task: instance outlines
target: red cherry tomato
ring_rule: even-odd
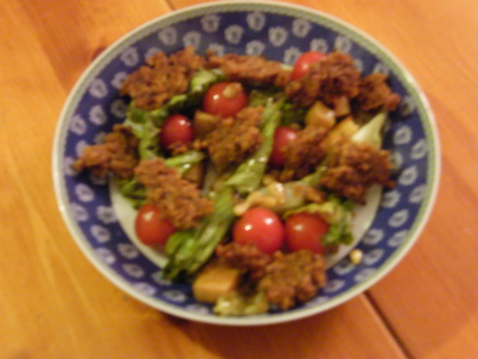
[[[146,245],[164,245],[169,237],[171,235],[178,230],[170,223],[169,220],[162,218],[160,209],[150,204],[144,204],[139,210],[135,220],[135,231],[140,241]]]
[[[292,215],[286,219],[285,226],[286,239],[285,239],[288,249],[293,252],[303,249],[307,249],[315,253],[325,253],[326,250],[322,244],[322,238],[329,228],[329,224],[318,214],[307,213],[303,212]]]
[[[207,91],[203,99],[202,107],[205,112],[225,118],[234,116],[238,112],[247,105],[248,99],[243,87],[239,82],[220,82],[211,86]]]
[[[247,210],[244,214],[235,224],[233,228],[233,241],[234,241],[240,244],[245,244],[250,242],[254,242],[258,248],[258,249],[267,254],[271,254],[278,250],[282,247],[284,239],[284,228],[282,223],[278,216],[273,212],[265,208],[258,207]]]
[[[292,70],[291,77],[293,80],[297,80],[305,74],[310,70],[310,66],[314,63],[325,57],[326,55],[320,52],[316,51],[310,51],[302,54],[296,61]]]
[[[297,138],[297,131],[288,127],[281,126],[276,129],[274,136],[274,143],[272,151],[269,159],[269,163],[277,167],[284,165],[285,159],[285,146]]]
[[[192,127],[191,122],[187,117],[180,114],[176,114],[171,116],[166,120],[161,128],[160,137],[160,143],[163,150],[168,150],[169,147],[174,143],[188,144],[192,142],[194,138],[194,132]]]

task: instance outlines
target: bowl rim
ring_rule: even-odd
[[[392,270],[411,248],[418,238],[428,220],[434,205],[439,185],[441,162],[439,138],[435,118],[424,92],[402,63],[384,46],[366,33],[341,19],[321,11],[301,5],[265,0],[243,0],[241,1],[225,1],[199,4],[172,11],[166,14],[156,17],[133,29],[108,46],[93,62],[88,65],[71,90],[60,114],[54,138],[52,157],[52,165],[54,188],[59,210],[70,233],[80,249],[97,270],[118,287],[139,301],[170,315],[198,322],[230,326],[250,326],[283,323],[315,315],[342,304],[367,290]],[[214,12],[230,10],[255,10],[262,7],[275,13],[274,9],[299,12],[332,23],[364,40],[379,53],[390,61],[406,80],[407,90],[413,90],[419,102],[418,109],[423,112],[420,117],[429,121],[422,121],[427,141],[433,147],[429,154],[428,182],[426,195],[407,237],[409,238],[381,265],[379,270],[370,277],[323,304],[298,310],[270,315],[243,317],[225,317],[195,313],[152,298],[136,290],[108,266],[98,260],[98,257],[84,237],[78,225],[68,212],[63,174],[61,170],[63,157],[61,151],[64,143],[70,112],[77,98],[76,94],[86,85],[85,81],[98,71],[98,66],[114,52],[155,24],[186,15],[190,13],[194,16],[198,16],[200,11]]]

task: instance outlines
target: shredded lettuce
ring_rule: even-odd
[[[360,128],[356,133],[352,135],[351,140],[356,143],[368,143],[376,147],[376,148],[380,148],[382,144],[382,134],[381,132],[387,120],[387,113],[381,112],[375,116],[368,122],[362,126]]]
[[[165,160],[165,164],[169,167],[173,167],[178,169],[181,174],[183,174],[189,170],[193,164],[199,163],[205,158],[205,154],[203,152],[191,150],[182,154],[170,157]]]
[[[161,156],[158,133],[159,135],[159,130],[154,124],[152,119],[147,112],[130,106],[127,117],[124,125],[130,126],[134,135],[139,139],[138,152],[139,158],[140,160],[151,159]],[[133,178],[119,181],[119,190],[122,196],[126,198],[131,203],[134,208],[139,208],[146,203],[146,189],[144,185],[138,181],[136,177]]]
[[[298,107],[289,102],[285,102],[282,108],[282,116],[281,125],[283,126],[287,126],[293,123],[299,123],[303,124],[305,122],[305,118],[308,111],[308,110],[304,108]]]
[[[321,179],[327,168],[326,166],[327,158],[323,160],[323,161],[316,169],[314,172],[300,179],[300,182],[312,187],[317,187],[319,184]]]
[[[179,249],[180,249],[182,244],[190,238],[194,238],[197,233],[198,229],[196,228],[190,228],[184,230],[178,231],[172,234],[168,239],[165,248],[165,252],[169,258],[170,257],[174,256]]]
[[[250,91],[248,98],[248,105],[253,107],[260,106],[266,107],[268,105],[274,102],[279,93],[277,91],[269,90],[257,90],[255,89]]]
[[[163,271],[163,277],[173,279],[182,276],[190,276],[196,272],[209,260],[217,246],[226,234],[234,219],[233,209],[233,192],[231,188],[227,187],[216,194],[214,206],[214,212],[205,218],[198,229],[188,229],[177,232],[169,238],[166,244],[166,251],[169,256],[168,261]]]
[[[148,118],[141,124],[135,124],[135,126],[132,126],[133,132],[139,139],[139,145],[138,149],[140,160],[149,159],[153,159],[158,157],[162,155],[160,148],[159,139],[159,130],[150,118]]]
[[[138,108],[135,106],[135,102],[134,100],[130,102],[128,107],[126,117],[128,122],[136,124],[143,124],[148,122],[152,123],[156,127],[160,127],[169,115],[168,106],[169,105],[165,105],[160,108],[149,111]]]
[[[138,181],[136,177],[131,178],[133,179],[125,180],[121,180],[118,182],[119,186],[119,190],[122,196],[128,200],[134,208],[138,209],[139,208],[146,203],[146,190],[145,186]]]
[[[260,291],[256,293],[249,294],[234,291],[227,293],[219,298],[213,309],[213,313],[223,316],[244,316],[262,314],[267,312],[270,306],[263,291]]]
[[[281,106],[281,126],[287,126],[293,123],[304,123],[306,112],[307,114],[307,109],[299,107],[295,105],[284,99]],[[248,101],[250,106],[263,106],[267,109],[270,104],[282,98],[284,94],[282,88],[277,90],[253,90],[250,92]],[[267,114],[265,112],[265,117]]]
[[[200,93],[204,94],[209,87],[215,83],[226,79],[223,73],[216,69],[208,69],[200,68],[196,73],[191,80],[190,85],[190,93]]]
[[[274,135],[276,128],[280,125],[281,113],[280,109],[284,101],[280,100],[276,102],[269,102],[264,109],[262,133],[264,138],[258,150],[249,158],[241,164],[238,167],[226,182],[226,185],[234,187],[241,194],[249,193],[259,188],[264,174],[266,170],[268,160],[273,147]]]

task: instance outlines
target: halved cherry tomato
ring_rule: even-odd
[[[325,253],[326,249],[322,244],[322,238],[329,228],[329,224],[318,214],[317,214],[303,212],[292,215],[286,219],[285,226],[286,239],[285,240],[288,249],[293,252],[303,249],[307,249],[315,253]]]
[[[203,99],[202,107],[205,112],[225,118],[234,116],[238,112],[247,105],[248,99],[243,87],[239,82],[220,82],[211,86],[207,91]]]
[[[146,245],[164,245],[169,237],[171,235],[178,230],[172,224],[169,220],[162,218],[160,209],[150,204],[144,204],[139,210],[135,220],[135,231],[140,241]]]
[[[269,158],[269,163],[274,166],[279,167],[284,165],[285,159],[285,146],[289,144],[289,143],[297,138],[297,131],[288,127],[283,126],[279,126],[276,130],[274,136],[274,143],[273,148],[271,154]]]
[[[284,228],[282,223],[278,216],[273,212],[265,208],[257,207],[248,210],[244,214],[235,224],[233,228],[233,241],[234,241],[240,244],[245,244],[251,242],[255,243],[259,250],[270,255],[282,247],[284,239]]]
[[[194,133],[191,122],[186,116],[179,114],[175,114],[166,119],[166,120],[161,128],[160,137],[160,143],[163,150],[168,150],[170,146],[174,143],[188,144],[192,142],[194,138]]]
[[[293,80],[297,80],[309,71],[312,64],[320,60],[326,56],[324,53],[316,51],[310,51],[302,54],[296,61],[292,70],[291,77]]]

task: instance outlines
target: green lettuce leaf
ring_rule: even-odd
[[[258,150],[249,158],[241,164],[238,167],[226,182],[226,185],[234,187],[241,194],[249,193],[259,188],[264,174],[267,167],[267,163],[273,147],[274,134],[276,129],[280,124],[281,114],[280,109],[284,101],[280,100],[276,102],[271,102],[266,105],[263,115],[263,121],[262,134],[264,138]]]
[[[192,165],[200,162],[205,158],[205,153],[198,151],[193,150],[174,156],[165,159],[165,163],[168,167],[177,168],[181,174],[183,174],[190,169]]]
[[[163,271],[163,277],[173,279],[182,276],[190,276],[197,272],[211,257],[215,249],[226,234],[235,217],[233,213],[234,196],[231,188],[227,187],[216,194],[214,206],[214,212],[205,218],[198,229],[188,229],[178,232],[169,238],[166,244],[166,250],[169,255],[168,261]]]
[[[213,312],[221,316],[244,316],[262,314],[267,312],[270,306],[263,291],[260,291],[256,293],[249,294],[242,291],[236,291],[227,293],[219,298],[213,309]]]

